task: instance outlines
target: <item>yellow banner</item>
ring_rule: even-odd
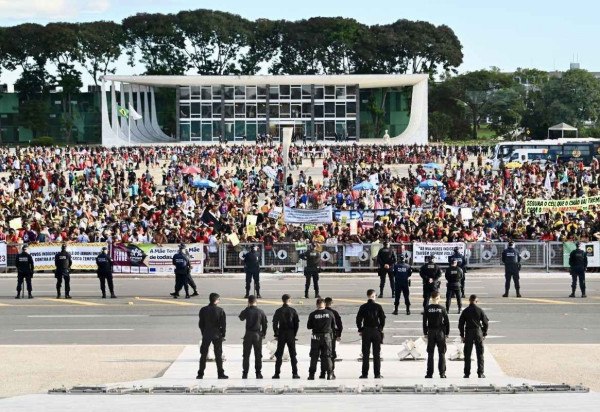
[[[588,210],[592,207],[596,206],[600,206],[600,196],[595,196],[591,197],[584,197],[572,199],[555,200],[533,199],[525,199],[525,210],[527,214],[533,212],[538,214],[548,212],[575,212],[578,210]]]

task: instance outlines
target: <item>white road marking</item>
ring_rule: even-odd
[[[134,329],[122,329],[104,328],[100,329],[87,328],[83,329],[15,329],[14,332],[71,332],[92,331],[96,332],[103,331],[134,331]]]
[[[407,338],[416,339],[420,337],[422,337],[425,335],[394,335],[393,338]],[[498,339],[505,338],[505,336],[500,336],[488,335],[487,337],[486,335],[486,339]],[[449,339],[452,340],[458,336],[455,335],[449,335]]]
[[[420,320],[395,320],[392,322],[397,323],[422,323],[422,321]],[[488,321],[488,323],[500,323],[500,321],[495,320],[493,321]],[[458,322],[458,320],[451,320],[451,322]]]
[[[123,314],[107,315],[102,315],[98,314],[98,315],[91,314],[89,315],[28,315],[27,318],[102,318],[107,317],[105,318],[122,317],[147,317],[150,315],[127,315]]]

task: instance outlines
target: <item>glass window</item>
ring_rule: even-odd
[[[245,117],[245,104],[243,103],[236,103],[235,106],[235,116],[238,117]]]
[[[299,86],[292,86],[291,93],[291,98],[295,100],[297,100],[301,99],[301,87]]]
[[[325,86],[325,95],[326,99],[328,97],[333,98],[335,95],[335,86]]]
[[[199,99],[201,96],[201,87],[199,86],[192,86],[191,89],[191,98],[194,99]]]
[[[257,97],[260,98],[266,98],[266,86],[257,86]]]
[[[211,86],[203,86],[201,91],[202,95],[201,96],[202,100],[211,100],[212,98],[212,90]]]
[[[269,114],[270,118],[279,118],[279,105],[277,104],[270,104],[269,107]]]
[[[247,122],[246,127],[246,134],[247,140],[255,141],[257,136],[257,123]]]
[[[233,100],[234,98],[234,87],[232,86],[225,86],[224,89],[224,94],[225,100]]]
[[[356,102],[347,102],[346,105],[346,109],[347,115],[355,115],[356,113]]]
[[[339,99],[345,99],[346,97],[346,90],[344,86],[340,86],[336,87],[336,98]]]
[[[200,127],[201,123],[198,121],[194,121],[192,122],[191,123],[191,131],[190,135],[191,139],[200,139],[201,135],[201,131]]]
[[[218,136],[222,135],[222,125],[220,121],[213,121],[213,125],[212,130],[213,134],[211,135],[214,137],[220,137]]]
[[[324,105],[322,104],[315,104],[314,110],[315,112],[315,118],[323,118],[324,116]]]
[[[325,120],[325,135],[326,137],[330,137],[335,135],[335,121],[331,120],[327,120],[326,122]]]
[[[221,116],[222,107],[221,103],[213,103],[212,105],[212,109],[213,117],[216,117],[220,118]]]
[[[305,117],[310,117],[311,115],[311,103],[302,103],[302,116]]]
[[[352,120],[350,120],[346,122],[347,128],[346,127],[347,135],[347,136],[352,137],[356,137],[356,121]]]
[[[288,103],[281,103],[279,107],[280,111],[280,117],[283,118],[289,118],[290,116],[290,104]]]
[[[277,86],[270,86],[269,91],[269,99],[272,100],[278,100],[279,98],[279,87]]]
[[[245,98],[245,86],[235,86],[235,99],[238,100],[244,100]]]
[[[258,103],[257,106],[257,111],[258,117],[266,117],[266,103]]]
[[[257,133],[260,134],[266,134],[267,127],[266,122],[258,122],[257,127]]]
[[[225,118],[233,118],[234,116],[234,105],[232,104],[225,104],[225,108],[224,115]]]
[[[346,127],[346,122],[336,122],[336,132],[338,136],[339,137],[343,137],[347,136]]]
[[[352,85],[347,85],[346,88],[347,97],[350,98],[354,98],[356,95],[356,86]]]
[[[335,103],[333,102],[325,102],[325,114],[328,115],[334,115],[335,113]]]
[[[247,86],[246,89],[246,99],[249,100],[255,100],[257,97],[257,87],[255,86]]]
[[[291,112],[290,114],[292,118],[301,118],[302,116],[302,105],[298,104],[292,104],[291,107]],[[308,105],[310,106],[310,102]]]
[[[246,118],[256,118],[257,116],[257,105],[255,104],[246,104]]]
[[[212,106],[209,102],[209,104],[202,104],[202,118],[211,118],[212,116]]]
[[[191,116],[192,118],[196,117],[200,117],[201,111],[201,106],[199,102],[195,103],[193,101],[191,104]]]
[[[305,99],[310,99],[311,97],[311,85],[303,85],[302,88],[302,98]]]
[[[246,125],[245,121],[236,121],[235,124],[235,137],[242,137],[246,135]]]
[[[322,86],[316,86],[315,89],[315,99],[324,99],[324,87]]]
[[[212,86],[212,90],[213,98],[216,99],[221,98],[222,94],[222,89],[221,85],[214,85]]]
[[[182,141],[188,140],[189,142],[190,138],[190,124],[188,123],[181,123],[180,126],[180,140],[184,140]]]
[[[279,86],[280,90],[280,95],[283,97],[289,97],[290,95],[290,86],[288,85],[281,85]]]
[[[190,117],[190,105],[188,104],[184,104],[186,105],[180,105],[180,118],[185,119],[189,119]]]
[[[345,104],[336,104],[336,117],[341,118],[347,117],[346,116],[346,109]]]
[[[224,135],[227,140],[232,141],[234,136],[234,122],[232,121],[230,122],[225,122],[225,128]]]
[[[201,130],[202,140],[205,141],[211,141],[212,139],[212,122],[205,122],[203,121],[201,126]]]
[[[189,100],[190,98],[190,88],[188,87],[180,87],[180,99],[183,100]]]

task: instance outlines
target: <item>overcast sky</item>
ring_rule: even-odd
[[[591,71],[600,71],[600,2],[593,0],[558,1],[554,0],[503,0],[494,2],[478,0],[302,0],[222,0],[218,1],[190,0],[0,0],[0,26],[8,26],[25,22],[46,23],[50,21],[67,21],[74,22],[100,20],[120,21],[127,16],[140,12],[177,12],[184,9],[216,9],[236,13],[250,19],[263,18],[295,20],[317,16],[340,16],[353,18],[365,24],[385,24],[401,18],[428,21],[437,25],[446,24],[454,30],[463,45],[464,63],[458,70],[462,72],[495,66],[509,72],[519,67],[533,67],[545,70],[566,70],[572,60],[579,61],[582,67]],[[124,59],[119,64],[119,74],[140,74],[144,68],[128,68]],[[0,81],[12,83],[15,76],[4,72]]]

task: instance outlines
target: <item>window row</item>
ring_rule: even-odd
[[[221,118],[222,114],[226,118],[267,118],[267,107],[266,103],[235,103],[230,104],[212,103],[184,103],[180,105],[180,119],[193,119],[197,118],[210,119]],[[291,103],[268,104],[268,113],[270,118],[291,118],[296,119],[312,117],[313,104],[309,103],[296,104]],[[314,104],[314,118],[356,117],[357,104],[353,102],[337,103],[333,102],[326,102]]]
[[[189,100],[200,100],[204,101],[225,99],[224,100],[257,100],[266,99],[268,94],[270,100],[311,100],[311,85],[301,85],[255,86],[228,86],[215,85],[211,86],[202,86],[180,87],[180,100],[184,101]],[[343,100],[356,98],[357,87],[353,85],[341,86],[328,86],[314,85],[314,96],[315,100],[332,99],[330,100],[339,99]]]

